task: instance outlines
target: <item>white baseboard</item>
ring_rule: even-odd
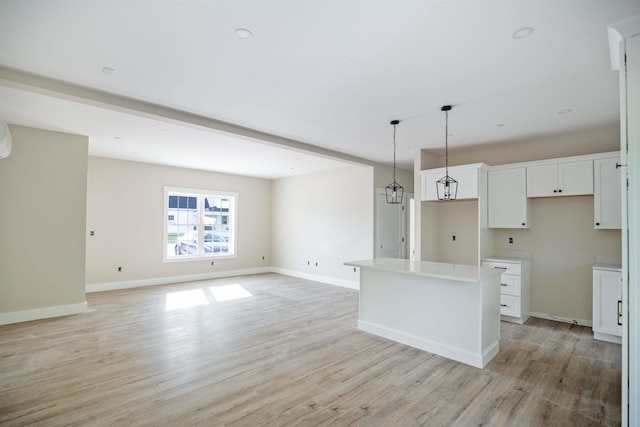
[[[551,315],[546,313],[542,313],[530,312],[530,316],[543,319],[556,321],[566,323],[575,324],[588,327],[592,327],[592,321],[590,320],[579,319],[575,319],[557,316]]]
[[[611,342],[611,343],[620,344],[622,343],[622,338],[621,336],[611,335],[610,334],[594,332],[594,339],[602,341]]]
[[[87,309],[87,302],[82,303],[48,307],[5,313],[0,313],[0,325],[3,325],[16,323],[42,319],[84,313]]]
[[[475,353],[467,350],[450,346],[442,343],[419,337],[400,331],[362,320],[358,320],[358,329],[384,338],[448,358],[463,363],[482,369],[499,353],[499,341],[493,342],[485,348],[479,353]]]
[[[317,275],[293,270],[286,269],[275,267],[271,267],[270,271],[276,273],[289,276],[296,277],[308,280],[319,282],[352,289],[359,290],[359,280],[352,281],[328,276]]]
[[[261,268],[235,270],[231,270],[190,275],[174,276],[135,280],[92,284],[86,285],[86,293],[123,289],[152,286],[213,279],[227,277],[266,273],[273,271],[269,267]]]

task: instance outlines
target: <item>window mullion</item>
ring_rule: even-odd
[[[197,253],[200,255],[204,254],[204,211],[204,196],[198,194],[197,201],[198,223],[198,249]]]

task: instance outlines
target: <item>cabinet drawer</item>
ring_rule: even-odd
[[[521,306],[520,297],[507,295],[501,295],[500,301],[501,309],[501,315],[505,315],[515,317],[521,317]]]
[[[501,294],[504,294],[514,296],[521,296],[521,277],[504,273],[501,276],[501,282],[500,280],[501,288]]]
[[[504,270],[504,273],[520,276],[521,274],[521,263],[513,263],[493,261],[483,261],[482,266],[495,268]]]

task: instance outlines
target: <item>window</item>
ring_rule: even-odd
[[[236,193],[218,192],[207,190],[185,189],[165,187],[164,193],[165,219],[164,239],[165,245],[165,261],[188,260],[216,257],[230,257],[235,256],[236,201],[238,196]]]

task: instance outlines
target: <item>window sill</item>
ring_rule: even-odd
[[[174,257],[168,258],[170,257],[165,257],[163,261],[165,263],[195,262],[201,261],[208,262],[214,262],[220,260],[234,259],[237,258],[237,255],[233,254],[231,255],[209,256],[188,256]]]

